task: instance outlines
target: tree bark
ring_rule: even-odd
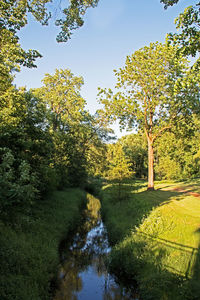
[[[153,143],[151,139],[149,137],[148,140],[148,190],[154,190],[154,154]]]

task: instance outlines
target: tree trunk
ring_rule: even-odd
[[[154,153],[153,144],[150,138],[148,138],[148,190],[154,190]]]

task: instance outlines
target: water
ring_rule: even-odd
[[[84,224],[82,224],[73,238],[70,244],[67,244],[63,241],[60,246],[61,265],[58,277],[59,277],[59,287],[55,295],[54,300],[133,300],[137,300],[138,298],[134,296],[124,287],[117,283],[115,279],[108,271],[106,262],[110,251],[106,230],[100,217],[100,204],[99,200],[89,195],[87,207],[84,214]]]

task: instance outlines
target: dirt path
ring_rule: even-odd
[[[189,194],[187,195],[191,195],[195,197],[200,197],[200,193],[194,192],[190,190],[194,189],[194,187],[192,186],[178,187],[179,186],[175,187],[169,190],[183,193]]]

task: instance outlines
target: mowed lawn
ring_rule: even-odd
[[[171,240],[169,241],[180,243],[186,246],[197,248],[199,247],[200,239],[200,181],[192,181],[194,182],[174,184],[170,186],[165,187],[165,185],[161,184],[161,188],[157,183],[156,188],[160,188],[161,191],[165,191],[174,192],[178,194],[173,196],[172,196],[169,201],[165,202],[158,208],[155,210],[161,212],[162,216],[165,221],[162,226],[158,226],[154,230],[158,232],[158,236],[164,238]],[[141,225],[145,227],[145,224]]]
[[[114,187],[110,185],[104,188],[103,205],[103,215],[107,226],[110,239],[115,246],[111,256],[111,265],[114,272],[119,273],[131,280],[137,280],[142,298],[143,299],[200,299],[200,295],[197,287],[200,283],[199,261],[200,235],[200,180],[195,181],[181,182],[155,182],[155,191],[146,191],[146,183],[138,181],[124,186],[125,196],[124,200],[118,201],[115,195]]]

